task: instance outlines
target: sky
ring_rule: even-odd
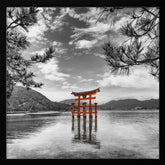
[[[103,103],[114,100],[129,98],[135,98],[141,100],[155,98],[159,98],[159,83],[155,78],[148,73],[148,68],[144,66],[136,66],[132,68],[129,76],[123,75],[116,75],[112,74],[106,62],[102,46],[106,41],[112,41],[117,44],[123,42],[125,38],[119,32],[119,28],[129,20],[128,16],[123,12],[130,12],[130,9],[126,9],[118,15],[113,16],[104,21],[99,22],[97,21],[100,15],[100,9],[93,7],[57,7],[48,8],[39,8],[39,12],[37,16],[38,22],[29,28],[29,32],[26,34],[31,44],[31,46],[23,52],[24,58],[28,59],[33,55],[37,53],[42,54],[46,48],[53,46],[55,49],[54,57],[45,64],[41,63],[33,65],[30,69],[35,73],[35,81],[45,83],[41,88],[32,88],[35,90],[43,94],[49,99],[53,101],[61,101],[67,99],[74,99],[74,96],[70,94],[73,90],[75,92],[91,90],[100,87],[100,91],[96,96],[96,102]]]

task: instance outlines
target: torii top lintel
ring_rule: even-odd
[[[100,88],[95,89],[90,91],[78,92],[73,92],[70,94],[76,95],[74,96],[79,96],[93,94],[97,94],[95,93],[100,92]]]

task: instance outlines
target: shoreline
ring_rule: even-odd
[[[38,115],[47,115],[56,114],[68,112],[72,112],[70,111],[45,111],[47,112],[43,111],[39,111],[41,112],[30,112],[22,113],[24,112],[16,113],[6,113],[6,116],[28,116],[35,115],[33,116]],[[98,111],[103,112],[107,111],[108,112],[124,112],[122,113],[127,112],[133,112],[131,113],[136,112],[159,112],[159,109],[150,109],[146,110],[148,109],[140,110],[104,110],[98,109]]]
[[[54,114],[62,113],[59,111],[50,111],[44,112],[46,111],[42,111],[40,112],[31,112],[21,113],[23,112],[19,113],[7,113],[6,116],[22,116],[35,115],[41,115]]]

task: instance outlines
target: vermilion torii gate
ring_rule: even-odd
[[[74,102],[73,104],[72,102],[72,116],[73,118],[75,113],[76,114],[77,112],[77,116],[80,117],[80,114],[83,113],[83,116],[86,117],[86,113],[87,115],[88,113],[91,118],[93,113],[95,114],[95,117],[97,117],[97,103],[94,104],[96,105],[92,105],[92,101],[90,100],[95,99],[96,99],[96,97],[92,97],[92,95],[94,95],[98,92],[100,92],[100,88],[97,88],[97,89],[89,91],[79,92],[74,92],[70,93],[73,94],[73,95],[78,97],[78,98],[74,100],[78,101],[78,105],[76,107]],[[80,105],[80,101],[83,100],[89,100],[89,105],[86,104],[88,103],[83,103],[83,106]],[[95,112],[92,112],[92,107],[95,107]],[[86,108],[87,107],[89,107],[89,111],[87,113]],[[78,108],[78,111],[76,112],[73,110],[76,108]],[[80,108],[83,108],[83,112],[80,111]]]

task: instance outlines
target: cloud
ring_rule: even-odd
[[[73,18],[76,18],[80,20],[81,21],[83,21],[87,24],[92,25],[90,24],[95,24],[98,20],[100,16],[102,10],[99,8],[93,7],[90,7],[86,8],[87,12],[77,14],[74,10],[74,13]]]
[[[48,18],[50,19],[47,19],[47,24],[50,30],[53,31],[62,31],[64,26],[64,25],[68,25],[68,22],[65,21],[66,16],[70,14],[72,10],[70,8],[66,7],[61,7],[63,8],[59,8],[59,14],[57,15],[52,15],[51,19],[49,16]]]
[[[110,30],[109,25],[107,24],[101,23],[93,24],[93,23],[87,28],[79,28],[75,27],[73,30],[74,34],[72,35],[71,36],[72,39],[74,39],[69,42],[70,46],[71,44],[75,44],[77,49],[81,47],[77,46],[79,43],[80,42],[86,43],[84,44],[87,45],[89,44],[89,46],[85,46],[85,48],[89,48],[89,47],[94,45],[95,44],[101,39],[106,36],[103,34]],[[88,41],[90,36],[93,40]],[[81,40],[79,39],[83,38],[83,40]],[[77,41],[78,40],[80,41]]]
[[[116,14],[112,14],[108,16],[108,18],[104,15],[101,17],[103,18],[101,22],[98,22],[98,17],[99,19],[102,10],[100,8],[90,7],[92,8],[88,8],[88,12],[79,14],[76,13],[74,9],[70,10],[70,16],[74,17],[73,18],[81,20],[85,22],[85,23],[89,26],[85,28],[81,28],[73,27],[73,31],[74,33],[75,34],[71,35],[72,40],[68,43],[71,45],[74,44],[78,50],[79,49],[85,48],[88,49],[94,47],[100,46],[102,44],[106,41],[109,40],[115,42],[115,44],[120,44],[126,40],[126,37],[122,36],[119,32],[119,30],[123,24],[124,25],[128,20],[129,22],[130,18],[128,14],[125,13],[129,11],[125,11],[123,9],[120,13]],[[90,40],[89,38],[90,36]]]
[[[77,49],[88,48],[90,48],[94,46],[97,42],[97,40],[87,41],[89,40],[79,40],[78,42],[77,40],[76,47]]]
[[[74,9],[69,9],[69,15],[74,18],[85,22],[88,26],[89,27],[85,28],[72,27],[73,31],[73,33],[75,34],[71,35],[71,39],[73,39],[69,42],[69,46],[70,45],[74,44],[75,45],[77,49],[88,48],[86,49],[93,47],[101,40],[105,37],[105,33],[110,30],[110,26],[109,23],[98,22],[96,23],[97,20],[99,16],[100,10],[94,7],[90,8],[88,8],[88,12],[84,13],[77,14]]]
[[[101,35],[97,34],[97,37],[93,37],[95,38],[91,40],[87,40],[85,39],[79,40],[75,42],[75,41],[69,44],[73,44],[74,43],[75,44],[75,48],[78,49],[88,49],[96,47],[101,47],[101,46],[103,43],[108,41],[108,37],[106,35],[102,35],[101,33]]]
[[[110,87],[117,86],[127,88],[144,88],[149,89],[149,88],[153,89],[157,89],[159,88],[159,84],[158,84],[157,80],[156,80],[147,72],[146,68],[142,67],[135,67],[133,70],[132,74],[128,75],[130,76],[122,75],[114,75],[108,71],[103,74],[104,75],[98,75],[102,78],[99,80],[97,80],[97,83],[102,87]]]
[[[43,10],[42,8],[39,8],[40,11],[39,12],[37,15],[37,19],[38,19],[37,23],[32,26],[29,28],[29,33],[28,31],[27,36],[30,42],[36,43],[37,42],[41,42],[42,40],[42,42],[46,40],[44,33],[45,32],[49,29],[48,28],[45,21],[44,17],[42,16]]]
[[[44,11],[43,16],[45,17],[46,15],[45,23],[46,21],[47,26],[48,26],[50,31],[61,31],[63,28],[62,29],[63,25],[67,24],[64,20],[67,13],[65,11],[64,13],[64,8],[59,8],[60,10],[58,14],[59,15],[55,15],[56,8],[52,9],[54,8],[48,8],[44,9]]]
[[[44,7],[46,8],[38,8],[39,10],[39,14],[38,12],[37,19],[38,19],[37,23],[29,28],[29,33],[28,31],[27,36],[30,42],[37,43],[44,42],[48,39],[45,36],[45,32],[49,31],[47,30],[54,31],[60,31],[64,28],[61,27],[65,24],[64,20],[64,16],[65,18],[66,13],[62,12],[59,13],[59,15],[55,15],[56,8],[50,8]]]
[[[63,22],[64,16],[66,15],[59,15],[61,16],[56,16],[52,22],[51,23],[49,22],[51,24],[48,25],[51,31],[62,31],[63,30],[62,26],[67,23]]]
[[[61,42],[54,41],[52,42],[49,41],[48,45],[49,43],[49,46],[53,46],[54,48],[54,53],[53,54],[57,57],[61,57],[61,55],[66,53],[67,52],[67,48],[65,48]],[[48,47],[46,48],[42,48],[42,49],[31,52],[30,55],[35,55],[36,54],[43,55],[45,53],[46,49],[48,49]]]
[[[37,91],[41,93],[46,96],[46,97],[52,101],[61,101],[66,99],[73,98],[72,94],[71,96],[71,91],[67,92],[69,91],[66,92],[66,88],[63,92],[63,90],[58,90],[58,89],[57,87],[53,87],[50,89],[49,90],[47,86],[46,88],[46,84],[41,88],[32,88],[32,89]]]
[[[61,54],[63,54],[67,52],[67,48],[64,47],[63,43],[57,41],[53,41],[50,45],[54,47],[56,53]]]
[[[94,24],[96,23],[92,23],[88,26],[90,27],[84,28],[79,28],[75,27],[74,26],[73,31],[75,34],[70,37],[73,38],[77,38],[81,37],[86,34],[88,34],[96,36],[97,33],[97,35],[99,34],[103,34],[109,30],[110,30],[110,25],[106,23],[100,23]]]
[[[63,54],[67,52],[67,48],[64,47],[63,43],[56,41],[49,41],[48,44],[49,46],[53,46],[54,48],[54,52],[55,50],[54,54],[59,55]],[[40,55],[44,54],[45,50],[49,47],[45,48],[43,48],[39,50],[34,51],[31,53],[32,55],[36,54],[36,53]]]
[[[103,59],[105,59],[105,55],[100,53],[93,53],[94,56],[99,57]]]
[[[90,79],[83,78],[82,76],[77,76],[77,78],[80,83],[85,82],[90,82],[94,80],[95,79],[90,78]]]
[[[56,81],[63,81],[67,78],[71,76],[68,74],[63,73],[58,70],[60,70],[58,64],[59,64],[59,60],[58,62],[57,58],[54,58],[50,60],[45,64],[36,64],[37,66],[40,70],[40,71],[44,76],[44,78],[49,80]]]
[[[52,46],[58,46],[58,47],[62,46],[62,43],[57,41],[53,41],[52,44]]]
[[[85,87],[89,85],[89,83],[90,83],[95,79],[90,78],[88,79],[84,78],[81,76],[75,76],[77,77],[72,77],[72,83],[69,83],[67,80],[62,82],[62,84],[61,88],[64,89],[69,89],[71,91],[72,90],[76,90],[74,89],[79,90],[84,90],[87,88]],[[74,78],[75,79],[77,80],[75,84]]]
[[[71,91],[75,89],[79,89],[79,87],[75,84],[72,83],[72,84],[66,81],[65,80],[62,84],[61,88],[64,89],[70,90]]]
[[[66,10],[68,13],[70,17],[77,19],[81,21],[83,21],[88,24],[91,23],[97,22],[95,21],[97,20],[99,16],[100,10],[99,8],[92,7],[88,8],[86,7],[82,7],[87,11],[85,12],[77,13],[75,10],[77,9],[78,12],[80,8],[78,9],[79,8],[74,9],[76,8],[67,8]]]

